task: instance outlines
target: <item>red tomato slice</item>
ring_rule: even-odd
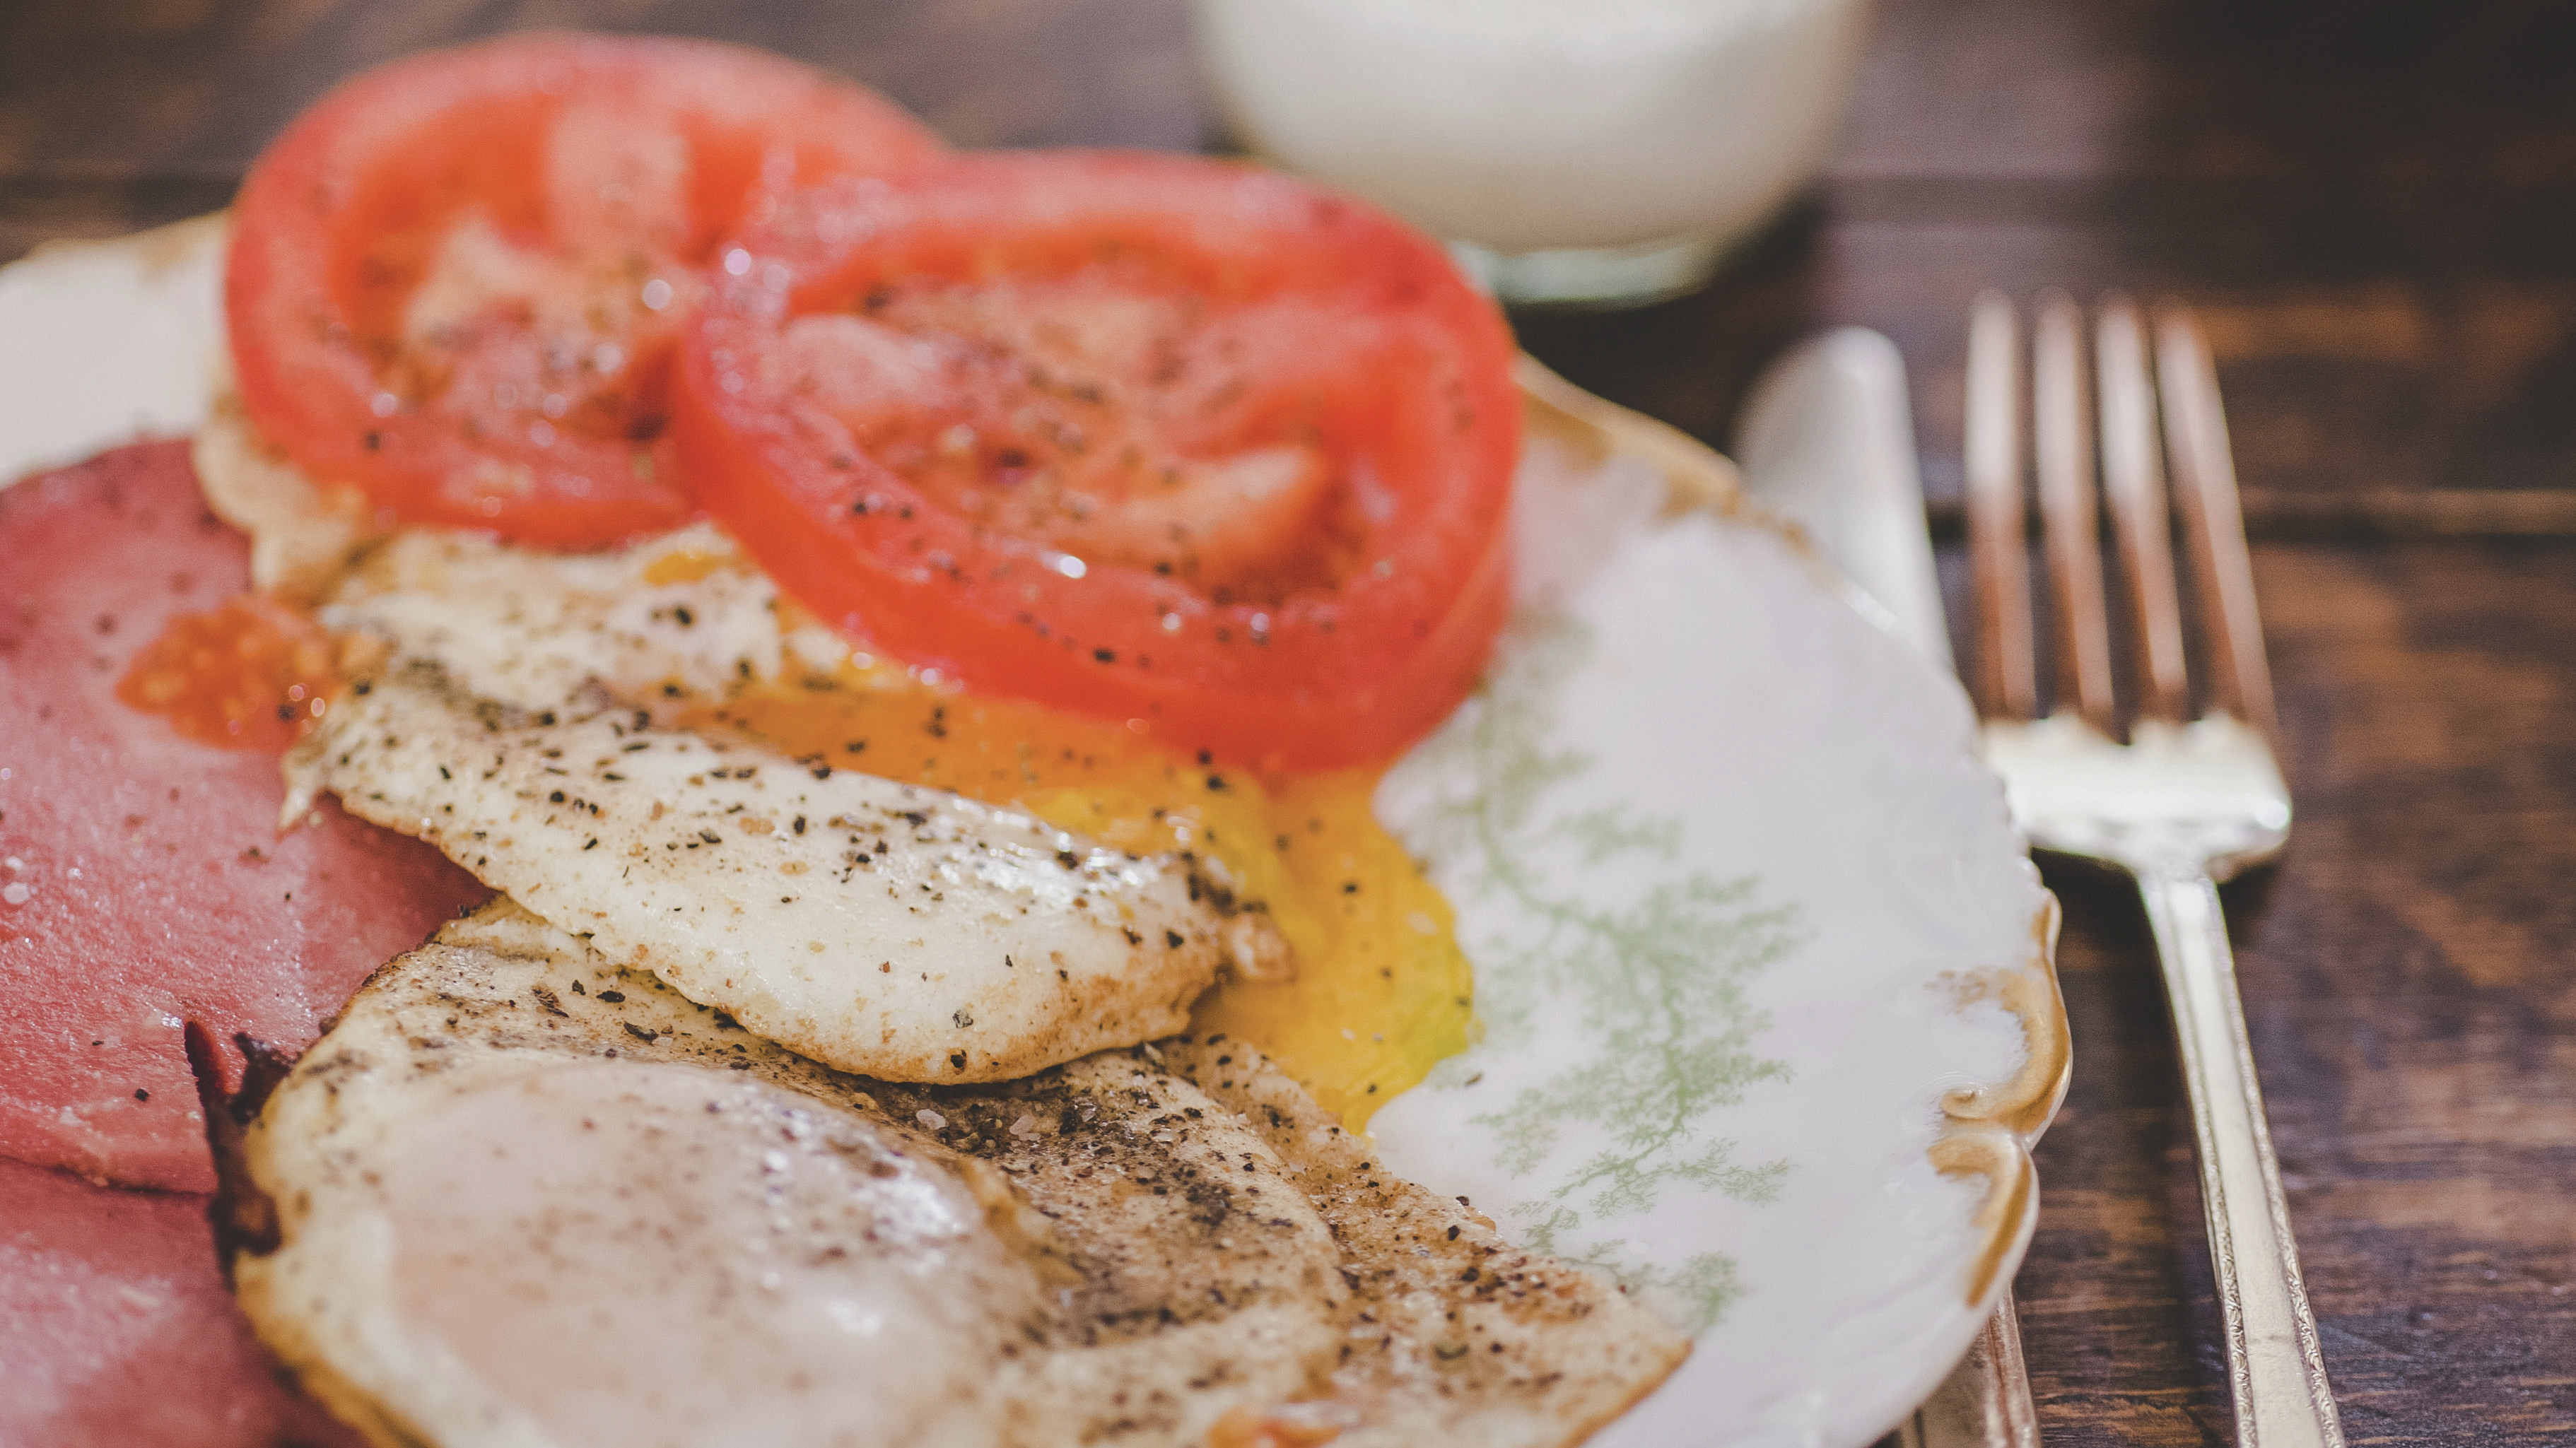
[[[984,689],[1119,719],[1168,743],[1263,766],[1329,766],[1387,759],[1448,715],[1472,685],[1507,608],[1507,498],[1520,435],[1509,329],[1431,242],[1367,207],[1290,179],[1239,165],[1157,154],[1057,152],[963,156],[902,181],[837,183],[800,197],[740,244],[749,263],[693,328],[673,397],[673,432],[701,500],[804,605],[876,647]]]
[[[661,436],[669,359],[718,238],[764,216],[781,190],[841,174],[879,174],[915,166],[940,148],[931,132],[874,93],[783,59],[712,42],[551,34],[513,38],[413,57],[357,76],[305,111],[257,161],[238,196],[227,284],[230,331],[242,402],[262,432],[325,482],[354,484],[400,520],[483,528],[537,544],[592,547],[680,522],[694,511]]]

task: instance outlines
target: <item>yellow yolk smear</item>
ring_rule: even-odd
[[[1201,764],[1112,724],[1030,704],[961,694],[879,667],[754,688],[722,703],[694,708],[675,721],[685,727],[724,726],[792,755],[1007,805],[1131,853],[1183,850],[1220,864],[1240,900],[1265,909],[1294,950],[1294,978],[1265,984],[1230,974],[1196,1008],[1194,1029],[1247,1039],[1277,1060],[1354,1132],[1383,1104],[1474,1040],[1471,968],[1455,941],[1450,905],[1372,813],[1377,769],[1265,777]]]

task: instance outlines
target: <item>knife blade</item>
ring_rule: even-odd
[[[1946,673],[1952,668],[1951,649],[1927,525],[1902,356],[1887,337],[1864,328],[1844,328],[1807,340],[1769,364],[1750,393],[1735,436],[1735,455],[1750,494],[1798,525],[1814,547],[1860,589],[1865,610]],[[2010,1287],[1958,1367],[1893,1436],[1903,1448],[2038,1448],[2039,1438]]]
[[[1885,612],[1881,621],[1946,671],[1951,667],[1951,651],[1925,515],[1902,357],[1885,335],[1852,326],[1809,338],[1773,362],[1755,382],[1735,435],[1735,456],[1756,499],[1797,523],[1813,545]]]

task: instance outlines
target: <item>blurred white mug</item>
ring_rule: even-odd
[[[1821,167],[1837,132],[1865,38],[1868,0],[1195,0],[1197,46],[1218,101],[1242,141],[1275,162],[1370,199],[1452,242],[1463,264],[1506,301],[1622,305],[1674,294],[1702,283],[1731,247],[1765,222]]]

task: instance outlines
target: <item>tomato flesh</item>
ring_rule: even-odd
[[[880,649],[988,690],[1108,716],[1165,742],[1263,766],[1334,766],[1388,759],[1447,715],[1471,686],[1505,612],[1508,496],[1519,432],[1508,329],[1429,241],[1362,205],[1250,167],[1171,155],[1057,152],[956,157],[893,184],[841,182],[804,194],[739,243],[749,263],[696,320],[672,397],[673,436],[702,502],[802,604]]]
[[[537,34],[426,54],[361,74],[303,113],[254,165],[237,202],[226,293],[234,361],[245,410],[266,436],[323,481],[356,485],[397,520],[479,528],[546,546],[591,547],[676,524],[695,510],[663,433],[670,359],[720,238],[764,215],[783,191],[837,175],[899,173],[939,150],[929,131],[872,93],[783,59],[704,41]]]

